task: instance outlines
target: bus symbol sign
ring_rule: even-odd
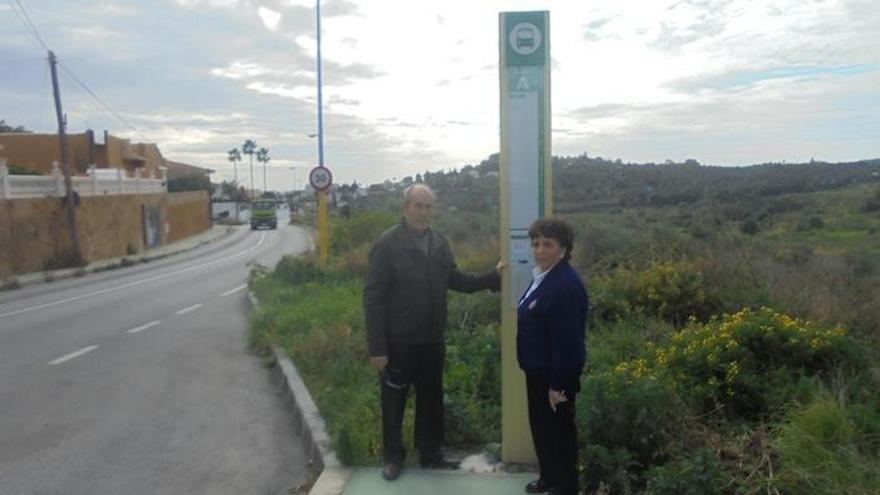
[[[512,50],[518,54],[523,56],[527,56],[536,52],[540,47],[542,41],[541,37],[541,33],[537,26],[529,22],[522,22],[517,24],[510,30],[509,41]]]

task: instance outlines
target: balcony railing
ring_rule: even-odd
[[[161,166],[158,178],[154,176],[143,177],[142,169],[135,169],[135,177],[128,177],[123,169],[98,169],[92,164],[87,176],[71,176],[72,189],[81,197],[110,195],[167,193],[167,170]],[[12,199],[54,197],[62,197],[66,195],[63,175],[60,170],[57,163],[53,163],[51,176],[10,175],[5,159],[0,159],[0,199]]]

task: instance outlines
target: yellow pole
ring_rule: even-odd
[[[319,259],[321,266],[326,265],[329,252],[329,232],[327,208],[327,195],[326,191],[321,191],[317,193],[318,195],[318,233],[319,255]]]

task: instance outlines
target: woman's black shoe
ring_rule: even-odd
[[[525,492],[531,494],[538,494],[547,492],[551,489],[551,484],[547,481],[543,479],[538,479],[528,483],[525,488]]]
[[[401,465],[393,463],[389,463],[384,466],[382,472],[382,476],[385,480],[390,481],[394,481],[399,477],[401,470]]]

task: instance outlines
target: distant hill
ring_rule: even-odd
[[[702,200],[739,201],[751,197],[764,197],[832,189],[863,183],[874,182],[880,183],[880,159],[841,163],[814,162],[799,164],[770,163],[743,167],[704,166],[693,160],[684,163],[646,164],[625,164],[583,157],[554,159],[555,209],[560,212],[581,211],[609,205],[622,206],[650,205],[655,206],[692,204]]]
[[[864,183],[880,183],[880,159],[838,163],[814,162],[795,164],[769,163],[738,167],[707,166],[695,161],[636,164],[579,155],[574,157],[554,157],[554,210],[560,213],[595,211],[632,206],[664,206],[696,204],[703,201],[740,203],[749,199],[766,198],[787,194],[829,190]],[[399,189],[406,183],[421,181],[431,186],[438,194],[440,207],[490,214],[498,209],[498,154],[493,154],[478,165],[447,172],[428,172],[404,179],[386,197],[399,198]],[[363,207],[378,207],[385,202],[381,194],[359,202]]]

